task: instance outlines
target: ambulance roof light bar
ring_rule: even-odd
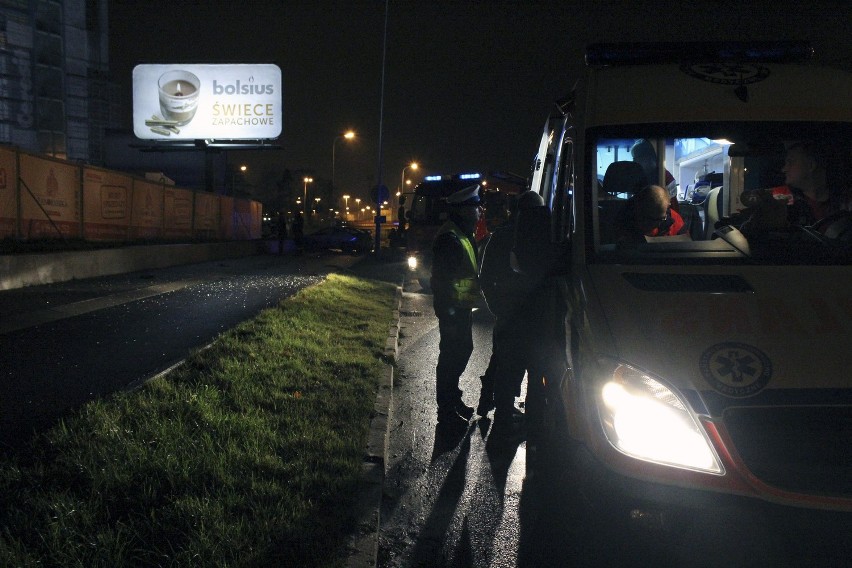
[[[587,46],[586,53],[586,65],[591,66],[614,66],[625,65],[726,62],[747,63],[795,63],[807,61],[813,57],[814,49],[808,41],[756,41],[754,42],[643,42],[621,43],[598,43]]]

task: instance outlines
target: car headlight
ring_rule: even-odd
[[[677,391],[643,372],[624,364],[616,364],[614,370],[600,388],[597,399],[601,422],[608,441],[619,451],[636,459],[702,472],[723,475],[724,469],[697,416]]]

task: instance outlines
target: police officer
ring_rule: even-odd
[[[496,408],[494,416],[496,433],[510,433],[518,427],[520,416],[514,407],[515,397],[520,394],[520,389],[525,373],[533,364],[533,339],[536,335],[534,328],[536,324],[534,311],[531,306],[533,292],[538,284],[538,278],[512,269],[510,257],[514,242],[516,212],[543,206],[541,195],[533,191],[526,191],[519,196],[509,223],[496,229],[484,243],[480,271],[480,284],[489,309],[496,316],[493,331],[492,356],[487,370],[482,379],[482,388],[477,413],[483,416],[492,408]]]
[[[439,230],[433,244],[433,258],[431,280],[434,308],[439,324],[440,337],[438,362],[436,372],[436,391],[439,425],[450,426],[460,426],[466,424],[473,416],[473,408],[466,406],[462,400],[462,392],[458,384],[473,349],[472,330],[472,309],[480,297],[478,278],[477,251],[473,233],[480,215],[479,185],[472,185],[456,192],[447,197],[448,219]]]

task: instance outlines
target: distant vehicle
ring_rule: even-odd
[[[348,226],[335,226],[321,229],[305,236],[303,240],[304,248],[311,251],[324,250],[339,250],[353,254],[369,252],[373,246],[373,240],[372,235],[369,231]]]
[[[810,47],[797,41],[760,44],[673,43],[589,46],[586,71],[571,94],[559,102],[545,125],[534,162],[531,188],[541,194],[547,206],[519,217],[514,251],[521,271],[543,275],[539,296],[541,373],[528,378],[526,410],[539,409],[544,427],[528,440],[540,465],[570,459],[565,480],[612,507],[601,507],[623,523],[657,530],[676,543],[669,549],[689,551],[700,561],[698,542],[705,537],[712,552],[723,545],[783,556],[800,545],[848,546],[852,514],[852,379],[849,351],[852,340],[852,237],[848,212],[830,223],[747,226],[743,193],[784,185],[785,148],[806,139],[827,148],[829,188],[848,188],[852,163],[852,72],[809,64]],[[632,210],[630,199],[649,184],[648,172],[631,160],[630,146],[640,140],[651,141],[658,155],[655,184],[665,186],[668,171],[683,184],[717,171],[698,195],[673,203],[692,230],[684,234],[625,241],[616,232]],[[779,565],[755,559],[751,565]]]
[[[447,197],[453,193],[471,185],[481,185],[480,194],[484,210],[484,219],[489,232],[505,221],[506,217],[508,196],[514,196],[526,189],[527,180],[521,176],[504,172],[493,172],[488,174],[470,173],[428,176],[415,187],[410,201],[411,205],[406,214],[408,226],[405,232],[408,261],[409,267],[415,272],[413,279],[418,279],[424,288],[428,288],[429,274],[431,270],[431,249],[432,243],[440,227],[447,219]]]

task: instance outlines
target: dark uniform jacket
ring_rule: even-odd
[[[504,317],[509,317],[517,310],[522,307],[536,286],[537,279],[528,275],[514,271],[511,265],[510,256],[514,242],[514,225],[510,224],[498,228],[485,240],[480,269],[480,285],[490,311],[499,318]]]

